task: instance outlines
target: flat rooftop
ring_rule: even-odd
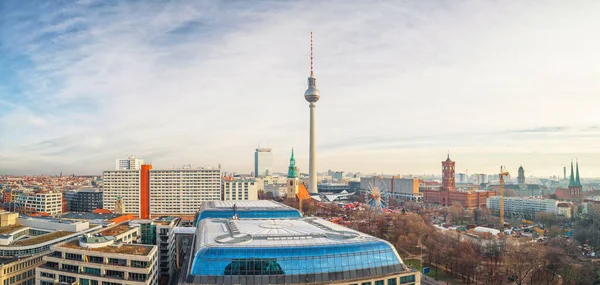
[[[98,233],[102,234],[102,236],[117,236],[126,232],[134,228],[126,224],[123,224],[108,228]]]
[[[61,214],[61,218],[67,219],[80,220],[110,220],[121,216],[124,214],[100,214],[96,213],[78,212],[69,212],[62,215]]]
[[[26,227],[19,225],[9,225],[11,226],[0,227],[0,234],[9,234]]]
[[[221,209],[226,210],[233,209],[234,205],[236,206],[237,210],[258,209],[293,209],[293,208],[277,202],[269,200],[257,200],[255,201],[211,201],[203,203],[202,209],[206,210],[209,209]]]
[[[36,236],[26,239],[20,240],[15,242],[10,246],[27,246],[42,243],[74,234],[76,232],[60,231],[56,231],[58,232],[54,232],[42,235]]]
[[[131,255],[147,256],[150,253],[154,246],[146,245],[142,245],[122,244],[119,246],[108,246],[97,248],[91,248],[81,247],[79,244],[79,240],[74,240],[60,245],[60,247],[97,252],[122,254]]]
[[[301,218],[297,219],[242,219],[238,220],[222,219],[209,219],[203,220],[199,230],[198,247],[275,247],[282,246],[286,247],[345,244],[354,244],[372,241],[381,241],[376,238],[354,230],[317,218]]]

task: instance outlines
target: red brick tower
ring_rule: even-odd
[[[455,191],[455,162],[449,159],[449,153],[448,156],[446,160],[442,162],[443,170],[443,178],[441,191]]]

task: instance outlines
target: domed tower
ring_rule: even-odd
[[[518,174],[517,181],[519,185],[523,185],[525,184],[525,180],[524,169],[521,165],[518,170]]]
[[[310,75],[308,79],[308,88],[304,94],[305,99],[309,102],[310,114],[310,130],[309,153],[309,186],[308,191],[311,193],[317,193],[316,161],[315,122],[315,103],[319,100],[320,96],[320,92],[316,87],[316,78],[314,77],[313,64],[313,56],[312,31],[311,33],[311,42],[310,46],[311,52],[310,56],[311,60],[311,68]]]

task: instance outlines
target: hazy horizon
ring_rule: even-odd
[[[0,123],[0,173],[15,174],[94,174],[114,167],[115,160],[131,153],[153,163],[154,169],[185,165],[219,166],[230,172],[250,173],[253,168],[253,153],[258,144],[272,146],[274,170],[285,172],[292,147],[300,170],[308,172],[308,105],[303,96],[309,71],[309,33],[315,33],[315,75],[321,96],[316,108],[317,171],[338,170],[368,173],[441,173],[441,162],[449,151],[458,172],[497,174],[500,165],[506,165],[513,176],[522,164],[528,176],[560,176],[572,160],[579,159],[581,177],[595,177],[600,171],[600,116],[596,115],[600,101],[600,40],[592,33],[600,28],[599,2],[570,2],[420,1],[234,2],[93,1],[61,2],[7,0],[0,2]]]

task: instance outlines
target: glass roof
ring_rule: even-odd
[[[302,216],[298,210],[294,209],[268,210],[261,209],[259,210],[237,210],[236,213],[239,219],[278,219],[297,218],[301,218]],[[234,214],[234,210],[205,210],[200,212],[197,222],[196,226],[199,226],[199,222],[204,219],[209,218],[222,218],[231,219]]]
[[[390,266],[397,266],[404,268],[402,261],[389,243],[382,241],[368,241],[370,242],[317,246],[271,247],[229,247],[225,248],[211,247],[203,247],[197,252],[192,264],[191,275],[217,276],[238,275],[291,275],[349,271]]]

